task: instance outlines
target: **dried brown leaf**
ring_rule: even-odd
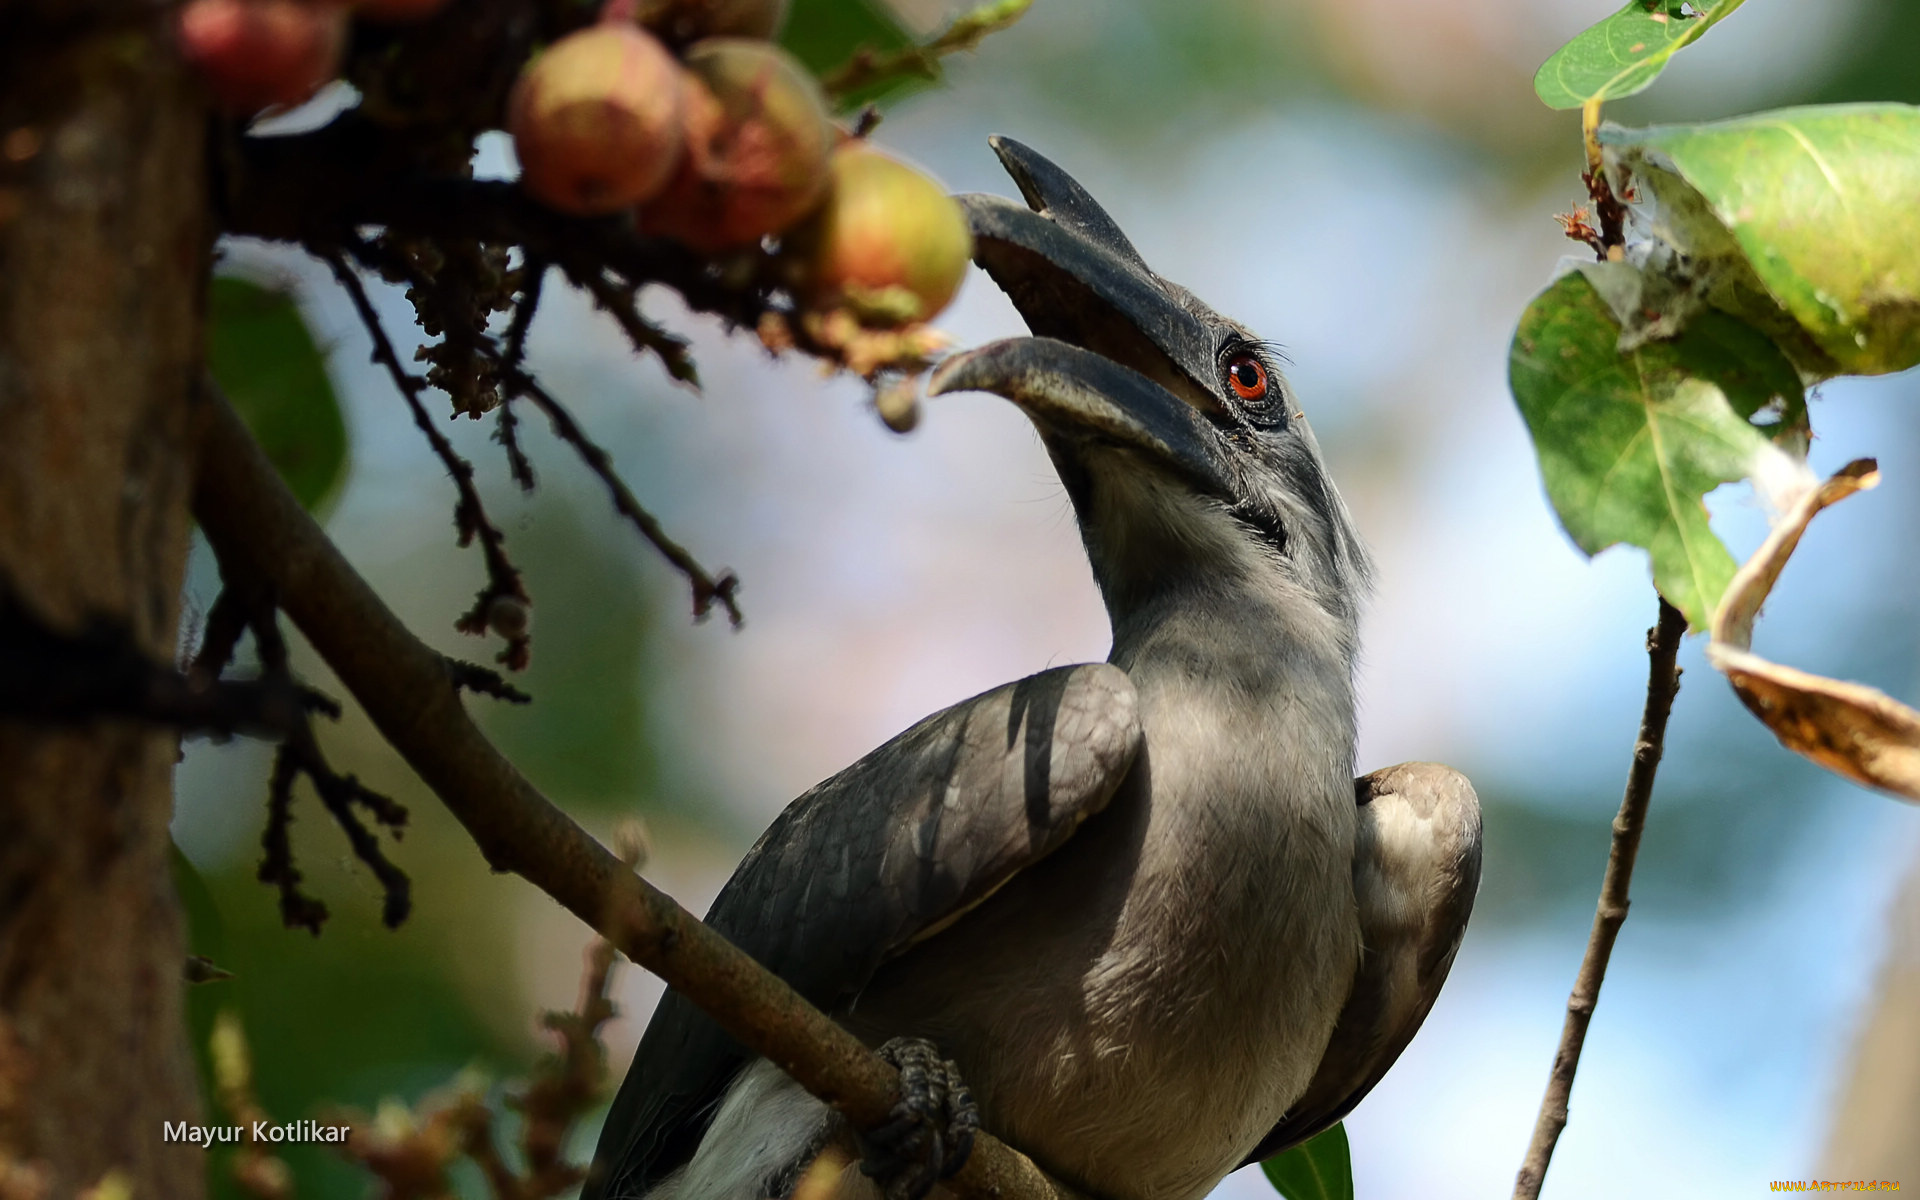
[[[1707,657],[1712,666],[1726,674],[1743,703],[1791,750],[1846,778],[1920,803],[1920,713],[1869,686],[1827,678],[1767,661],[1749,650],[1755,618],[1813,517],[1836,502],[1877,485],[1880,476],[1872,459],[1854,461],[1800,499],[1782,518],[1764,544],[1734,576],[1714,617]]]

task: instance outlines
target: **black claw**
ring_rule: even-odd
[[[863,1134],[860,1139],[863,1153],[862,1172],[880,1182],[887,1200],[922,1200],[939,1180],[952,1177],[964,1166],[980,1124],[978,1110],[953,1061],[941,1058],[936,1047],[922,1038],[896,1038],[883,1045],[877,1053],[899,1069],[901,1095],[887,1123]]]
[[[979,1111],[972,1099],[969,1089],[955,1077],[956,1085],[949,1094],[949,1107],[953,1115],[948,1130],[952,1138],[950,1150],[942,1165],[940,1179],[951,1178],[963,1168],[972,1150],[975,1134],[980,1127]]]

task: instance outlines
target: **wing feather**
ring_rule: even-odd
[[[1344,1118],[1375,1086],[1413,1038],[1437,998],[1462,939],[1479,882],[1481,861],[1481,820],[1476,794],[1464,775],[1435,763],[1408,763],[1378,771],[1355,782],[1360,815],[1353,876],[1365,948],[1361,967],[1328,1047],[1307,1091],[1245,1162],[1258,1162],[1306,1141]]]
[[[883,961],[937,931],[1059,846],[1083,821],[1106,805],[1131,767],[1142,740],[1134,689],[1123,671],[1105,663],[1053,669],[980,695],[928,718],[793,802],[741,861],[705,921],[829,1013],[859,991]],[[729,1080],[747,1063],[747,1052],[676,992],[662,999],[607,1119],[582,1200],[639,1196],[691,1157]]]

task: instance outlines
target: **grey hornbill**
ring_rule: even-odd
[[[1108,1200],[1198,1198],[1236,1167],[1303,1141],[1343,1117],[1382,1076],[1423,1021],[1455,956],[1479,878],[1480,820],[1472,787],[1448,768],[1412,763],[1354,780],[1354,656],[1368,563],[1299,408],[1265,344],[1152,272],[1106,213],[1060,168],[1016,142],[992,143],[1031,209],[993,196],[966,196],[978,262],[1011,298],[1036,336],[999,341],[945,360],[929,390],[994,392],[1021,407],[1039,432],[1070,498],[1114,629],[1110,661],[1049,670],[938,712],[792,803],[744,858],[706,920],[903,1068],[901,1119],[882,1131],[855,1131],[771,1064],[750,1057],[677,993],[661,1002],[605,1125],[583,1200],[757,1200],[788,1195],[804,1167],[830,1145],[864,1160],[837,1177],[840,1196],[919,1196],[964,1156],[975,1119],[1065,1182]]]

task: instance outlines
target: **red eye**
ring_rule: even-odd
[[[1227,378],[1235,394],[1244,400],[1258,400],[1266,395],[1268,387],[1267,373],[1263,365],[1252,355],[1243,355],[1233,359],[1228,368]]]

